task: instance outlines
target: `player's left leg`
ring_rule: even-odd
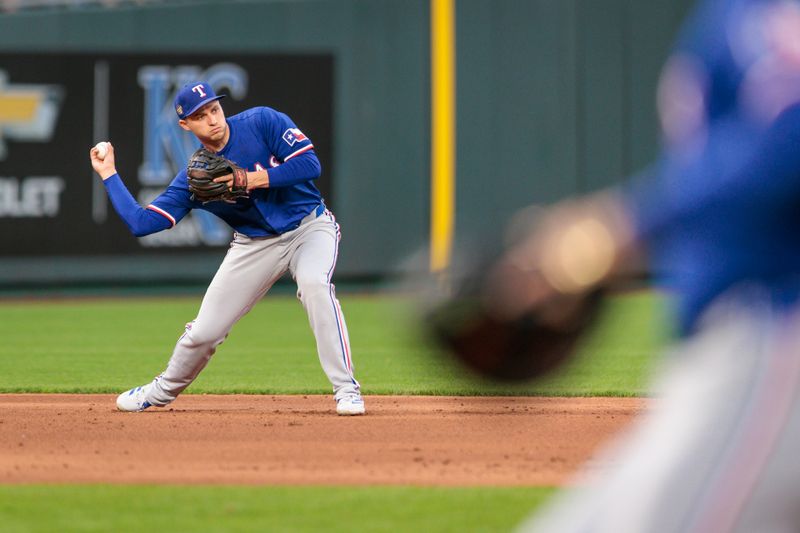
[[[332,385],[337,403],[337,412],[344,415],[364,413],[364,405],[360,393],[360,384],[354,377],[351,351],[347,328],[340,304],[336,296],[332,279],[338,252],[339,229],[332,214],[326,212],[315,219],[302,225],[292,237],[292,254],[289,267],[298,287],[297,294],[307,312],[310,325],[315,335],[320,363]]]
[[[206,292],[195,320],[187,324],[185,332],[178,340],[165,370],[150,383],[123,393],[117,400],[118,409],[125,411],[140,411],[152,406],[163,406],[171,402],[187,387],[191,384],[205,367],[235,323],[251,309],[288,268],[283,245],[277,238],[253,239],[240,234],[236,234],[224,259]]]

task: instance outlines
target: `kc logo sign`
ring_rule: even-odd
[[[173,103],[177,91],[187,83],[199,80],[205,80],[216,90],[226,90],[235,100],[246,97],[248,82],[247,72],[239,66],[231,63],[219,63],[205,70],[194,66],[181,66],[177,67],[150,65],[139,68],[138,81],[144,92],[144,147],[143,160],[138,175],[140,183],[148,186],[167,185],[196,149],[197,141],[192,135],[179,127]],[[193,87],[193,91],[201,93],[201,97],[205,96],[202,84]]]
[[[217,91],[224,90],[235,99],[241,99],[246,96],[248,84],[248,73],[240,66],[230,63],[218,63],[205,70],[192,66],[176,66],[144,65],[138,72],[138,81],[144,92],[144,141],[143,160],[138,173],[139,182],[143,187],[139,193],[139,202],[145,205],[168,184],[185,164],[198,145],[198,141],[192,134],[181,129],[178,124],[173,102],[178,90],[186,84],[198,80],[204,80]],[[201,243],[211,245],[226,244],[230,239],[230,228],[217,218],[203,211],[197,211],[191,214],[190,219],[174,230],[146,237],[140,241],[144,246],[155,247],[194,246]],[[202,84],[191,87],[202,99],[207,94]]]

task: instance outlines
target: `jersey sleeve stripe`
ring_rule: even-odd
[[[176,222],[173,216],[172,216],[167,212],[163,210],[152,204],[149,204],[147,208],[167,218],[170,222],[172,227],[176,226]]]
[[[284,158],[284,162],[296,156],[306,152],[314,148],[312,144],[310,144],[296,151]]]

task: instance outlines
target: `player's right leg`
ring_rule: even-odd
[[[236,233],[230,248],[206,292],[196,319],[187,325],[185,331],[176,344],[166,369],[150,383],[127,391],[117,398],[117,407],[124,411],[141,411],[150,406],[163,406],[171,402],[197,377],[238,320],[252,308],[289,266],[282,256],[278,239],[252,239]]]
[[[291,237],[293,253],[290,263],[290,270],[298,286],[297,294],[308,316],[310,325],[316,339],[318,356],[322,367],[333,387],[337,415],[363,415],[366,411],[359,384],[354,375],[349,336],[341,306],[336,296],[332,278],[338,253],[338,227],[331,213],[327,212],[299,227]]]

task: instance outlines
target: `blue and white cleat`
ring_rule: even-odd
[[[126,412],[138,412],[143,411],[153,405],[146,400],[147,391],[150,389],[150,384],[136,387],[119,395],[116,401],[118,410]]]
[[[337,404],[336,409],[337,414],[345,416],[361,415],[365,415],[365,407],[363,399],[359,392],[351,393],[343,395],[336,400]]]

